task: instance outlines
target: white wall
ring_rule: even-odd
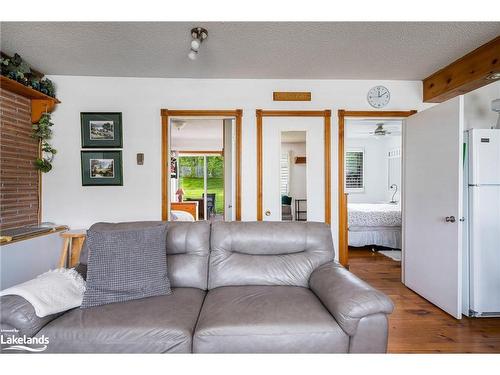
[[[401,149],[401,157],[399,158],[398,169],[392,177],[392,182],[390,183],[395,183],[397,186],[397,191],[393,198],[397,202],[401,202],[402,178],[402,136],[392,136],[387,138],[386,145],[386,156],[391,150]],[[385,201],[389,203],[392,199],[394,191],[388,188],[389,184],[389,179],[386,182],[386,196]]]
[[[307,177],[307,164],[296,164],[294,159],[298,156],[306,156],[306,142],[295,142],[291,143],[283,142],[281,145],[281,152],[292,152],[292,158],[290,162],[290,173],[289,171],[290,179],[290,196],[294,199],[306,199],[307,197],[306,185]]]
[[[464,95],[465,128],[465,129],[478,128],[488,129],[495,126],[498,118],[498,113],[491,111],[491,101],[500,98],[500,81],[497,81],[488,85]]]
[[[337,165],[337,109],[360,110],[371,110],[366,101],[366,94],[371,87],[381,84],[391,90],[391,101],[385,109],[390,110],[422,109],[426,107],[422,102],[422,87],[420,81],[309,80],[231,80],[181,79],[51,76],[57,87],[57,95],[61,102],[53,114],[54,130],[53,146],[59,151],[53,163],[53,170],[43,176],[43,220],[69,225],[74,228],[87,227],[95,221],[157,220],[161,218],[161,129],[160,112],[161,108],[176,109],[243,109],[242,144],[242,220],[256,220],[256,140],[255,109],[332,109],[332,227],[334,243],[338,244]],[[81,182],[80,151],[80,111],[117,111],[123,113],[123,164],[124,186],[108,187],[82,187]],[[312,102],[272,102],[272,91],[312,91]],[[139,152],[146,154],[143,167],[136,164],[135,155]]]
[[[358,192],[349,192],[348,202],[353,203],[384,203],[389,201],[392,193],[389,196],[388,181],[388,151],[399,147],[401,137],[393,136],[387,136],[382,138],[369,137],[363,138],[345,138],[345,148],[347,152],[350,149],[360,149],[364,150],[364,191]]]
[[[3,244],[0,247],[0,262],[1,266],[0,279],[0,290],[8,288],[14,285],[28,281],[49,270],[57,268],[63,241],[59,232],[55,232],[16,242]]]

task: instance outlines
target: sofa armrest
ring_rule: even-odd
[[[0,323],[2,327],[11,327],[18,331],[19,336],[25,335],[32,338],[42,328],[51,321],[63,314],[63,312],[46,316],[41,318],[36,315],[33,307],[25,298],[15,295],[6,295],[0,297]]]
[[[310,287],[333,316],[344,331],[350,336],[355,335],[357,330],[359,321],[364,317],[376,314],[388,314],[392,313],[394,306],[392,302],[386,295],[372,287],[357,277],[339,264],[333,262],[329,262],[316,269],[311,275],[309,282]]]

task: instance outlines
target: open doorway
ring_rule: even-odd
[[[241,220],[241,159],[240,155],[241,135],[241,111],[194,111],[182,110],[178,111],[162,110],[162,220],[183,221],[195,221],[200,220],[221,221]]]
[[[348,266],[350,256],[356,255],[355,251],[376,252],[396,262],[402,262],[402,211],[401,198],[403,189],[402,182],[402,136],[404,119],[416,112],[412,111],[403,112],[365,111],[361,112],[339,110],[339,260],[343,265]]]
[[[187,221],[206,220],[215,221],[232,220],[230,211],[232,206],[232,198],[230,188],[226,197],[225,190],[225,168],[232,169],[232,156],[230,151],[232,147],[231,137],[225,142],[225,130],[232,134],[232,120],[195,118],[173,118],[170,123],[170,167],[170,211],[171,219],[175,221]],[[232,186],[232,181],[228,180],[228,187]]]
[[[401,262],[402,234],[401,178],[402,174],[401,152],[402,142],[402,119],[362,119],[348,118],[345,122],[345,137],[344,141],[345,149],[345,191],[347,195],[348,227],[348,255],[352,256],[361,251],[368,251],[377,252],[397,262]]]

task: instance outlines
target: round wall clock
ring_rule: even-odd
[[[390,99],[390,93],[388,89],[386,87],[382,86],[376,86],[369,90],[369,91],[367,95],[367,100],[370,105],[375,108],[381,108],[385,106],[389,103]]]

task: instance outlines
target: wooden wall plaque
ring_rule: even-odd
[[[311,101],[311,92],[273,92],[273,101]]]

